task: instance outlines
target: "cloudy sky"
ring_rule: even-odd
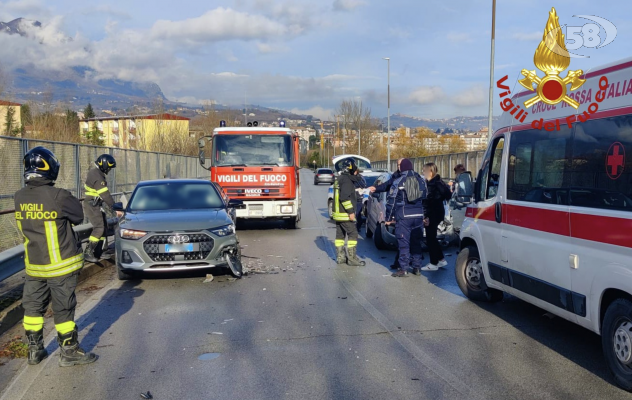
[[[429,118],[486,115],[490,48],[491,0],[227,0],[223,1],[125,0],[24,0],[20,1],[0,1],[0,21],[6,22],[18,17],[40,20],[45,26],[30,39],[0,34],[0,62],[5,69],[31,65],[55,71],[78,65],[88,65],[96,70],[94,77],[157,82],[168,98],[194,104],[210,100],[230,104],[241,104],[247,92],[248,103],[305,112],[326,118],[343,98],[359,98],[369,105],[377,116],[386,116],[386,89],[387,63],[381,57],[391,57],[391,111]],[[496,78],[506,75],[515,83],[522,68],[534,69],[533,54],[540,40],[551,6],[556,7],[562,25],[581,26],[589,21],[573,15],[597,15],[613,22],[618,31],[615,41],[600,49],[581,48],[575,52],[590,57],[573,59],[571,69],[587,69],[632,55],[632,3],[628,0],[573,0],[541,1],[498,0],[497,12]]]

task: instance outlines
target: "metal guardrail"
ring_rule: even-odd
[[[465,152],[410,158],[413,163],[415,171],[421,172],[424,164],[432,162],[436,164],[440,175],[444,178],[449,178],[454,176],[454,167],[459,164],[463,164],[467,171],[471,171],[474,178],[479,170],[486,150]],[[371,164],[374,169],[386,169],[394,172],[397,168],[397,159],[391,159],[391,165],[389,166],[386,160],[372,161]]]
[[[20,245],[4,251],[0,253],[0,282],[21,271],[25,268],[24,259],[24,245]],[[73,227],[73,229],[81,242],[87,241],[93,228],[91,224],[84,224]],[[118,218],[108,219],[108,229],[116,225],[118,222]]]

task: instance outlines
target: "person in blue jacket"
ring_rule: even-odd
[[[395,220],[396,224],[395,232],[398,243],[399,259],[399,269],[391,276],[396,277],[407,277],[407,267],[412,261],[413,273],[418,275],[421,267],[422,257],[422,245],[424,218],[423,200],[426,198],[427,188],[425,179],[413,170],[413,163],[408,159],[402,159],[400,165],[401,175],[393,181],[389,191],[387,203],[392,204],[390,211],[386,217],[387,221]],[[371,186],[370,191],[375,192],[378,188]]]

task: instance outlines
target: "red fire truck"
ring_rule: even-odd
[[[301,216],[301,191],[299,175],[299,137],[291,130],[285,127],[285,122],[281,121],[278,127],[268,128],[258,127],[256,122],[250,123],[248,127],[227,127],[225,122],[221,120],[220,127],[215,129],[212,136],[200,139],[200,163],[205,166],[205,146],[207,139],[212,143],[210,168],[212,181],[220,185],[231,200],[242,200],[245,206],[236,210],[236,218],[251,219],[283,219],[290,228],[295,228]]]

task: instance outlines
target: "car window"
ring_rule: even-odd
[[[333,174],[333,171],[330,169],[319,169],[317,172],[317,173],[322,174]]]
[[[485,200],[494,198],[497,193],[500,181],[500,172],[502,164],[504,144],[505,142],[504,136],[494,140],[492,147],[488,151],[483,162],[481,170],[481,174],[480,199]]]
[[[375,185],[378,177],[374,176],[370,176],[368,177],[363,177],[367,186],[371,186]]]
[[[129,208],[130,211],[150,211],[163,210],[223,208],[224,204],[218,192],[211,184],[173,183],[159,183],[152,185],[147,185],[139,186],[134,193],[130,201]]]

